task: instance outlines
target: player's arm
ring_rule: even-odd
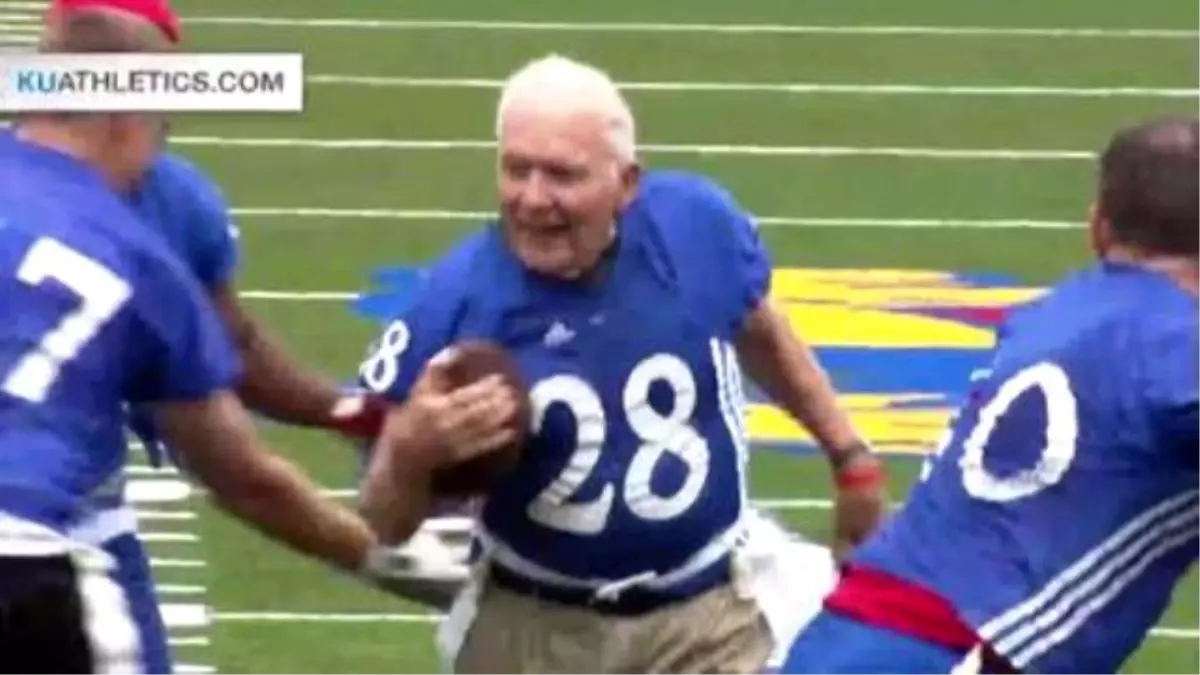
[[[771,264],[754,223],[727,193],[714,186],[707,196],[709,216],[720,223],[721,263],[728,271],[727,279],[735,280],[727,289],[729,296],[726,301],[736,326],[735,343],[741,363],[748,373],[773,400],[809,431],[835,467],[839,468],[867,449],[866,445],[838,403],[833,385],[811,349],[793,330],[786,316],[773,306],[768,296],[771,274]]]
[[[349,571],[363,567],[376,539],[368,525],[349,510],[320,497],[315,486],[291,463],[269,452],[257,437],[247,414],[231,391],[224,391],[201,398],[160,404],[156,417],[167,438],[179,452],[181,461],[198,480],[208,487],[216,505],[250,524],[268,536],[305,554],[325,560]]]
[[[328,561],[348,570],[359,570],[377,539],[370,526],[350,511],[319,496],[316,486],[290,462],[270,452],[257,436],[248,415],[232,392],[219,390],[205,397],[161,403],[157,418],[190,472],[210,489],[215,504],[296,550]],[[486,443],[469,444],[460,440],[474,433],[496,433],[500,443],[511,440],[510,431],[499,428],[510,419],[515,405],[510,393],[495,381],[483,382],[442,395],[430,393],[396,419],[387,452],[376,455],[387,460],[380,465],[396,476],[387,485],[401,491],[414,490],[414,494],[397,496],[378,503],[370,512],[372,523],[381,524],[380,537],[385,543],[408,537],[427,511],[425,482],[414,478],[428,474],[447,461],[458,461],[487,449]],[[472,430],[494,423],[497,428],[478,432]]]
[[[212,289],[212,298],[237,347],[243,363],[243,375],[237,387],[238,394],[247,407],[279,421],[296,425],[336,429],[364,437],[373,437],[381,420],[381,415],[376,415],[370,423],[362,421],[361,428],[355,426],[356,420],[348,419],[340,405],[344,396],[338,383],[302,365],[288,351],[281,341],[247,311],[237,296],[234,283],[230,280]]]
[[[216,185],[196,169],[187,184],[191,203],[186,211],[188,230],[192,235],[190,255],[195,272],[207,289],[236,345],[243,364],[242,378],[237,386],[237,393],[247,407],[268,417],[292,425],[334,429],[348,435],[373,439],[382,425],[382,411],[368,400],[346,396],[337,383],[300,363],[276,336],[248,311],[238,297],[235,278],[239,256],[238,231],[232,222],[228,205]]]
[[[403,403],[390,407],[383,432],[375,446],[361,486],[359,510],[379,535],[383,544],[394,545],[408,540],[435,506],[431,488],[433,473],[440,465],[463,462],[513,441],[517,433],[511,422],[517,410],[517,394],[496,375],[460,388],[452,389],[447,374],[457,356],[450,347],[441,351],[424,366],[418,380]],[[445,450],[439,454],[431,453],[410,440],[423,434],[437,438]]]
[[[319,496],[316,488],[294,465],[271,453],[257,437],[248,416],[230,388],[239,375],[236,354],[213,309],[191,276],[166,255],[151,257],[141,267],[134,308],[139,318],[137,332],[129,337],[144,343],[139,353],[145,360],[139,376],[129,384],[129,398],[155,406],[158,422],[179,452],[182,463],[208,488],[216,504],[285,545],[343,569],[377,576],[384,569],[378,562],[387,557],[369,526],[351,511]],[[435,441],[413,445],[433,452],[440,449]]]
[[[812,349],[793,331],[787,318],[764,296],[748,313],[737,343],[739,357],[750,375],[771,398],[809,431],[836,470],[853,462],[869,449],[838,402],[835,389]]]
[[[725,278],[738,280],[731,289],[730,307],[738,321],[735,344],[742,366],[756,383],[782,408],[809,431],[830,462],[837,494],[834,512],[835,551],[840,557],[866,537],[882,519],[885,502],[883,492],[884,477],[881,465],[838,402],[835,389],[812,349],[793,331],[787,318],[773,306],[768,297],[771,270],[770,261],[753,222],[725,192],[716,191],[712,207],[724,224],[726,264],[733,266]]]
[[[359,382],[367,391],[379,396],[388,404],[389,410],[383,433],[374,446],[360,490],[361,511],[379,530],[390,534],[389,540],[403,540],[415,529],[413,522],[385,522],[381,515],[413,510],[424,515],[432,511],[431,491],[432,473],[416,463],[406,471],[397,471],[390,465],[404,456],[402,439],[404,430],[419,409],[436,400],[421,395],[428,392],[444,392],[448,386],[444,373],[445,363],[456,357],[453,348],[467,295],[468,282],[474,261],[474,240],[469,240],[430,268],[404,302],[404,309],[384,328],[359,370]],[[448,420],[451,425],[460,425],[461,436],[456,442],[469,451],[476,446],[499,447],[500,439],[486,436],[487,427],[478,432],[464,420],[454,420],[447,414],[429,414]],[[395,501],[412,500],[407,508],[397,509]],[[517,393],[510,392],[515,403]],[[446,429],[448,437],[454,429]]]
[[[454,338],[463,270],[449,258],[434,265],[419,287],[407,301],[405,309],[385,327],[359,368],[359,385],[385,402],[388,411],[382,432],[371,448],[360,489],[360,511],[385,534],[388,541],[400,543],[421,523],[390,518],[398,508],[414,509],[422,520],[432,510],[431,469],[405,457],[403,439],[422,405],[421,392],[447,390],[444,373],[440,369],[453,354],[449,347]],[[399,471],[396,463],[406,462],[406,470]],[[403,508],[399,502],[409,502]]]
[[[154,405],[158,422],[180,455],[180,459],[209,490],[215,503],[289,547],[350,571],[365,565],[377,540],[367,525],[350,511],[321,497],[310,481],[289,462],[268,452],[254,432],[253,425],[230,388],[240,374],[236,354],[210,303],[188,273],[164,256],[146,261],[135,304],[148,361],[140,378],[131,386],[130,397]]]
[[[412,423],[414,410],[423,403],[417,394],[424,388],[444,389],[429,364],[455,340],[461,282],[467,275],[462,265],[456,265],[453,253],[423,276],[424,282],[405,299],[406,310],[387,325],[359,369],[359,384],[387,401],[389,411],[383,432],[372,448],[360,487],[360,511],[383,535],[385,541],[403,541],[433,509],[430,487],[432,470],[397,466],[404,459],[404,429]],[[397,550],[398,557],[407,557],[412,563],[407,573],[393,576],[379,586],[404,598],[445,610],[469,575],[463,560],[445,559],[446,547],[432,546],[433,552],[417,547],[420,537],[415,537]],[[396,518],[400,514],[420,514],[421,519]],[[492,444],[504,443],[504,437],[489,439]]]

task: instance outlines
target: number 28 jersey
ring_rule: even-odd
[[[770,266],[753,225],[722,189],[697,175],[655,172],[644,176],[637,198],[619,218],[616,250],[604,279],[586,284],[550,280],[526,270],[506,245],[499,222],[462,242],[429,270],[415,303],[387,329],[360,371],[363,384],[398,401],[404,399],[424,364],[442,348],[462,339],[482,338],[498,342],[513,353],[531,390],[534,435],[513,475],[489,495],[481,517],[486,534],[526,561],[576,579],[614,579],[674,569],[739,521],[744,501],[745,446],[739,373],[732,343],[746,316],[768,292]]]
[[[1198,514],[1198,421],[1197,302],[1162,275],[1132,266],[1104,263],[1069,277],[1045,297],[1014,312],[1002,330],[990,374],[976,385],[926,478],[913,491],[905,505],[856,556],[854,563],[905,578],[944,597],[990,646],[1022,672],[1115,672],[1162,614],[1177,580],[1196,559]]]

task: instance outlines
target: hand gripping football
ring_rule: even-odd
[[[490,341],[472,340],[454,344],[458,357],[448,370],[447,374],[453,386],[464,386],[494,374],[499,375],[519,393],[517,414],[515,418],[517,438],[512,444],[462,463],[437,469],[433,480],[433,492],[440,497],[459,498],[486,494],[516,467],[528,437],[531,423],[531,407],[526,386],[521,376],[516,359],[502,347]]]

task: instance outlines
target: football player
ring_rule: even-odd
[[[177,155],[162,152],[135,185],[129,199],[143,222],[158,233],[208,292],[228,330],[232,332],[245,368],[236,390],[244,404],[279,421],[316,428],[326,428],[354,438],[375,438],[382,424],[381,408],[357,393],[342,393],[334,383],[311,373],[295,363],[261,325],[242,309],[236,295],[234,279],[238,255],[236,233],[220,190],[201,170]],[[125,590],[142,639],[142,665],[151,673],[171,672],[171,660],[166,631],[156,598],[147,556],[136,532],[136,514],[125,502],[124,470],[118,470],[93,493],[90,507],[71,532],[73,538],[104,547],[118,562],[113,574]],[[62,19],[75,12],[110,13],[144,21],[162,34],[170,47],[181,38],[177,17],[163,0],[55,0],[48,13],[43,48],[54,51]],[[160,439],[147,409],[133,408],[130,421],[156,466],[169,451]],[[389,580],[388,589],[409,597],[425,597],[419,582],[400,577]]]
[[[163,119],[150,113],[45,113],[23,116],[17,129],[0,137],[0,302],[6,317],[0,324],[0,602],[0,670],[6,672],[137,672],[142,670],[139,635],[130,618],[124,591],[108,575],[112,559],[100,550],[71,540],[68,533],[97,487],[125,462],[123,402],[154,403],[159,423],[189,468],[208,488],[216,504],[288,546],[355,574],[387,575],[390,555],[363,521],[344,508],[319,497],[315,487],[294,466],[266,451],[232,390],[240,366],[228,336],[199,287],[158,236],[139,222],[117,193],[138,181],[161,146]],[[474,456],[502,439],[516,407],[512,392],[494,379],[448,392],[441,369],[455,357],[452,353],[429,366],[409,403],[390,417],[390,432],[405,437],[388,460],[404,467],[388,479],[397,487],[429,481],[424,472],[443,462]],[[80,13],[64,18],[58,45],[66,53],[158,52],[163,37],[140,20],[105,13]],[[402,525],[424,514],[389,514]]]
[[[458,598],[441,638],[459,672],[758,672],[775,643],[745,565],[747,439],[743,421],[739,360],[780,405],[807,426],[831,460],[836,483],[835,534],[839,552],[854,545],[871,531],[882,515],[881,466],[839,408],[825,373],[766,299],[771,269],[753,224],[724,189],[704,177],[687,173],[639,171],[630,109],[608,76],[592,67],[553,55],[522,68],[506,84],[498,109],[500,219],[467,238],[430,268],[412,305],[388,326],[360,370],[363,384],[401,406],[424,363],[445,346],[469,337],[494,340],[512,352],[531,387],[535,434],[515,472],[486,496],[478,536],[483,552],[476,581]]]
[[[1090,244],[1099,261],[1063,280],[1046,295],[1013,313],[1001,330],[989,375],[975,385],[924,481],[914,488],[904,508],[856,553],[821,613],[792,645],[785,673],[1117,672],[1165,611],[1176,583],[1196,560],[1198,513],[1198,198],[1198,128],[1196,119],[1160,119],[1118,131],[1100,158],[1097,198],[1090,219]]]

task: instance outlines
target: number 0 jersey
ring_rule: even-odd
[[[151,234],[92,168],[63,154],[25,143],[8,134],[0,135],[0,301],[5,317],[0,323],[0,512],[61,532],[78,517],[86,497],[121,467],[125,455],[123,402],[201,398],[229,386],[236,375],[237,362],[227,335],[197,284],[156,235]]]
[[[770,266],[752,223],[721,188],[697,175],[652,172],[643,178],[638,196],[619,218],[617,247],[608,275],[593,285],[549,280],[526,270],[507,246],[498,222],[466,240],[431,268],[414,304],[386,330],[360,372],[363,384],[398,401],[404,399],[423,365],[443,347],[462,339],[487,337],[513,352],[531,389],[535,434],[514,474],[489,496],[482,517],[485,534],[509,555],[496,558],[512,571],[536,576],[609,581],[675,569],[738,523],[744,500],[745,436],[742,423],[739,373],[731,344],[746,316],[768,292]]]
[[[1116,672],[1165,610],[1175,584],[1197,557],[1198,416],[1197,301],[1162,275],[1136,267],[1105,263],[1070,277],[1043,298],[1015,312],[1003,328],[991,373],[976,386],[924,482],[915,487],[905,506],[854,558],[857,565],[893,574],[941,594],[980,637],[1023,672]]]

